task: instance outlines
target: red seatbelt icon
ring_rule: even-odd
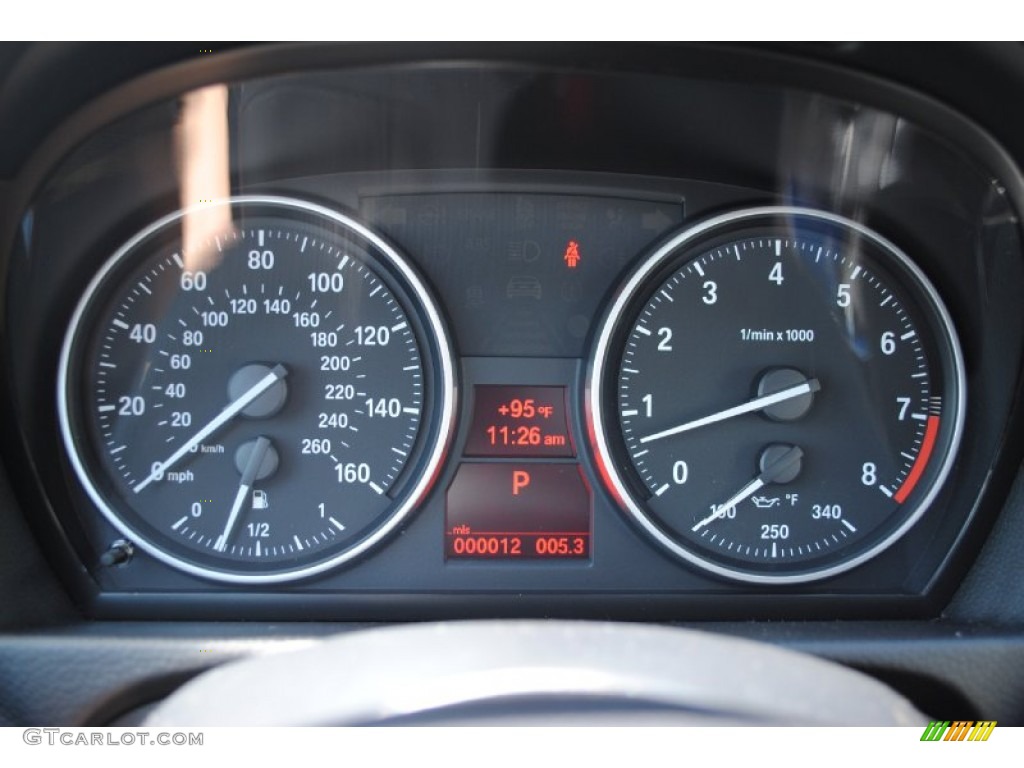
[[[568,244],[563,258],[569,269],[575,269],[580,261],[580,258],[578,242],[574,240],[570,240]]]

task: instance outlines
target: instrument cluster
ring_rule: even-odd
[[[18,429],[37,470],[35,492],[54,517],[39,522],[91,610],[106,616],[194,615],[339,617],[544,614],[700,616],[926,613],[970,557],[966,534],[997,502],[984,480],[1001,460],[1024,333],[1012,296],[1024,284],[1010,188],[966,146],[954,151],[927,119],[793,89],[716,83],[695,77],[455,64],[446,68],[379,67],[261,75],[193,87],[111,117],[50,165],[25,213],[7,283]]]

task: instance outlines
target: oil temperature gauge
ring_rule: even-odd
[[[804,208],[757,208],[719,216],[674,236],[641,263],[619,291],[598,335],[588,382],[588,412],[604,479],[622,506],[665,551],[718,575],[751,582],[782,583],[823,579],[865,562],[892,544],[926,512],[950,470],[964,421],[964,366],[953,325],[935,289],[907,256],[888,240],[853,221]]]

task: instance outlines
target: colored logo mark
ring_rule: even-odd
[[[987,741],[997,724],[997,721],[931,721],[920,738],[921,741]]]

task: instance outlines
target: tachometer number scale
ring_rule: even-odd
[[[852,567],[886,548],[923,513],[948,469],[962,420],[962,366],[951,324],[932,287],[894,246],[844,220],[812,212],[781,213],[772,210],[722,217],[664,246],[646,265],[649,276],[623,306],[616,332],[606,325],[605,342],[621,345],[594,388],[611,432],[598,442],[613,488],[629,511],[671,552],[721,575],[753,581],[798,581],[823,577]],[[618,454],[630,471],[617,472]]]

